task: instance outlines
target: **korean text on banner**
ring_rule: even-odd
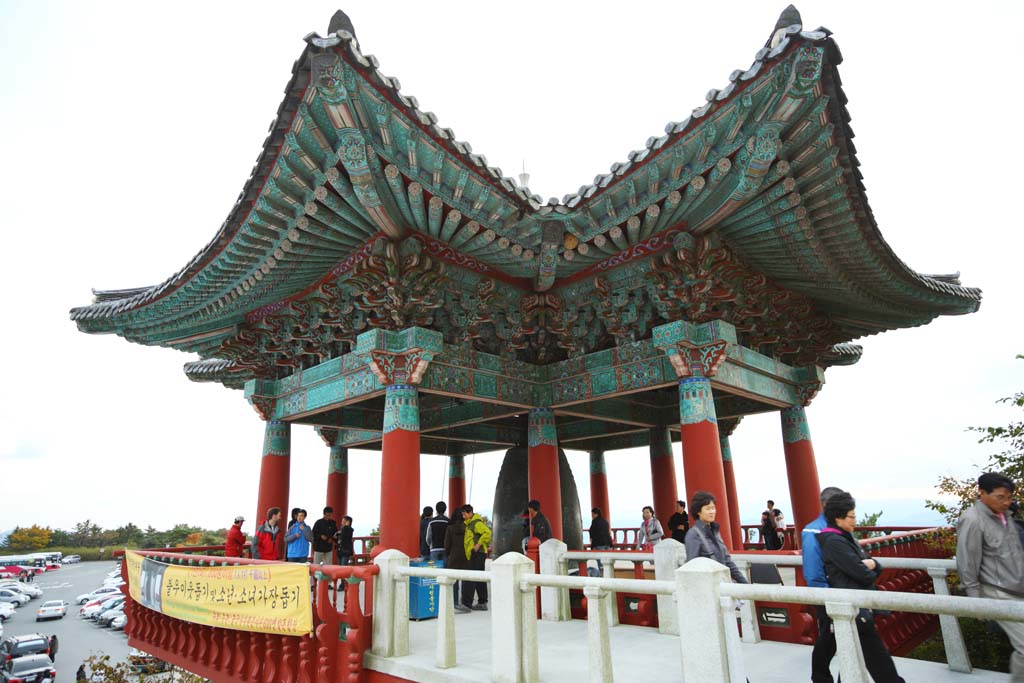
[[[222,628],[287,635],[305,635],[312,631],[312,613],[308,566],[302,564],[274,563],[213,567],[180,566],[166,564],[132,551],[126,551],[130,597],[143,606],[181,620]]]

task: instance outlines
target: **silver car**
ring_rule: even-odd
[[[0,602],[4,602],[13,604],[17,606],[23,605],[29,602],[31,598],[27,595],[23,593],[9,589],[4,588],[0,588]]]
[[[67,612],[67,603],[62,600],[51,600],[43,603],[37,611],[36,622],[43,620],[50,619],[63,619]]]

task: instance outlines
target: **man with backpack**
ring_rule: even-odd
[[[490,529],[479,514],[474,513],[472,505],[466,504],[462,509],[462,515],[465,525],[465,532],[463,540],[463,545],[466,555],[469,560],[471,570],[484,570],[492,534]],[[487,611],[488,591],[486,582],[468,582],[464,582],[461,598],[463,606],[474,610]],[[473,605],[474,593],[477,597],[477,604]]]

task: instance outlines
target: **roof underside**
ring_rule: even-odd
[[[188,365],[189,377],[234,385],[275,365],[280,373],[344,352],[354,335],[370,326],[399,327],[415,324],[442,329],[447,339],[543,362],[645,336],[660,321],[725,317],[752,347],[774,346],[774,352],[803,363],[845,364],[860,355],[846,342],[868,334],[927,323],[939,315],[970,313],[980,306],[980,290],[961,286],[957,277],[915,273],[896,256],[882,237],[866,199],[837,68],[843,58],[826,30],[807,32],[797,23],[779,30],[749,68],[734,71],[726,88],[709,92],[704,105],[604,174],[555,205],[544,205],[442,128],[361,52],[350,29],[308,37],[252,175],[214,239],[175,275],[155,287],[96,292],[94,304],[73,309],[70,316],[85,333],[115,333],[138,343],[169,346],[219,360]]]

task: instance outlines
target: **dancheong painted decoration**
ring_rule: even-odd
[[[838,70],[842,57],[828,30],[805,30],[798,13],[789,7],[750,66],[735,70],[723,88],[710,91],[701,106],[575,192],[544,204],[427,114],[362,52],[348,17],[337,12],[326,36],[308,35],[261,155],[236,204],[211,242],[176,274],[155,287],[96,292],[93,303],[70,311],[83,333],[114,333],[136,343],[172,347],[200,357],[184,366],[187,377],[240,389],[285,449],[290,441],[278,431],[302,424],[317,427],[338,462],[347,447],[384,450],[383,478],[405,476],[402,484],[387,484],[389,495],[409,498],[381,515],[383,545],[416,548],[394,515],[417,517],[419,453],[448,455],[462,477],[461,455],[486,451],[528,452],[530,496],[570,503],[559,484],[558,447],[602,453],[670,438],[683,443],[687,489],[709,489],[726,502],[732,469],[722,462],[722,446],[743,415],[782,410],[792,490],[796,522],[816,510],[817,476],[803,409],[821,388],[826,367],[856,363],[862,351],[853,339],[979,309],[981,292],[961,285],[957,275],[925,275],[908,268],[884,241],[866,199]],[[287,497],[287,473],[283,490],[269,475],[261,480],[260,505]],[[676,491],[657,493],[657,507],[673,507]],[[531,427],[531,410],[551,418]],[[560,510],[549,511],[553,526],[563,527]]]

